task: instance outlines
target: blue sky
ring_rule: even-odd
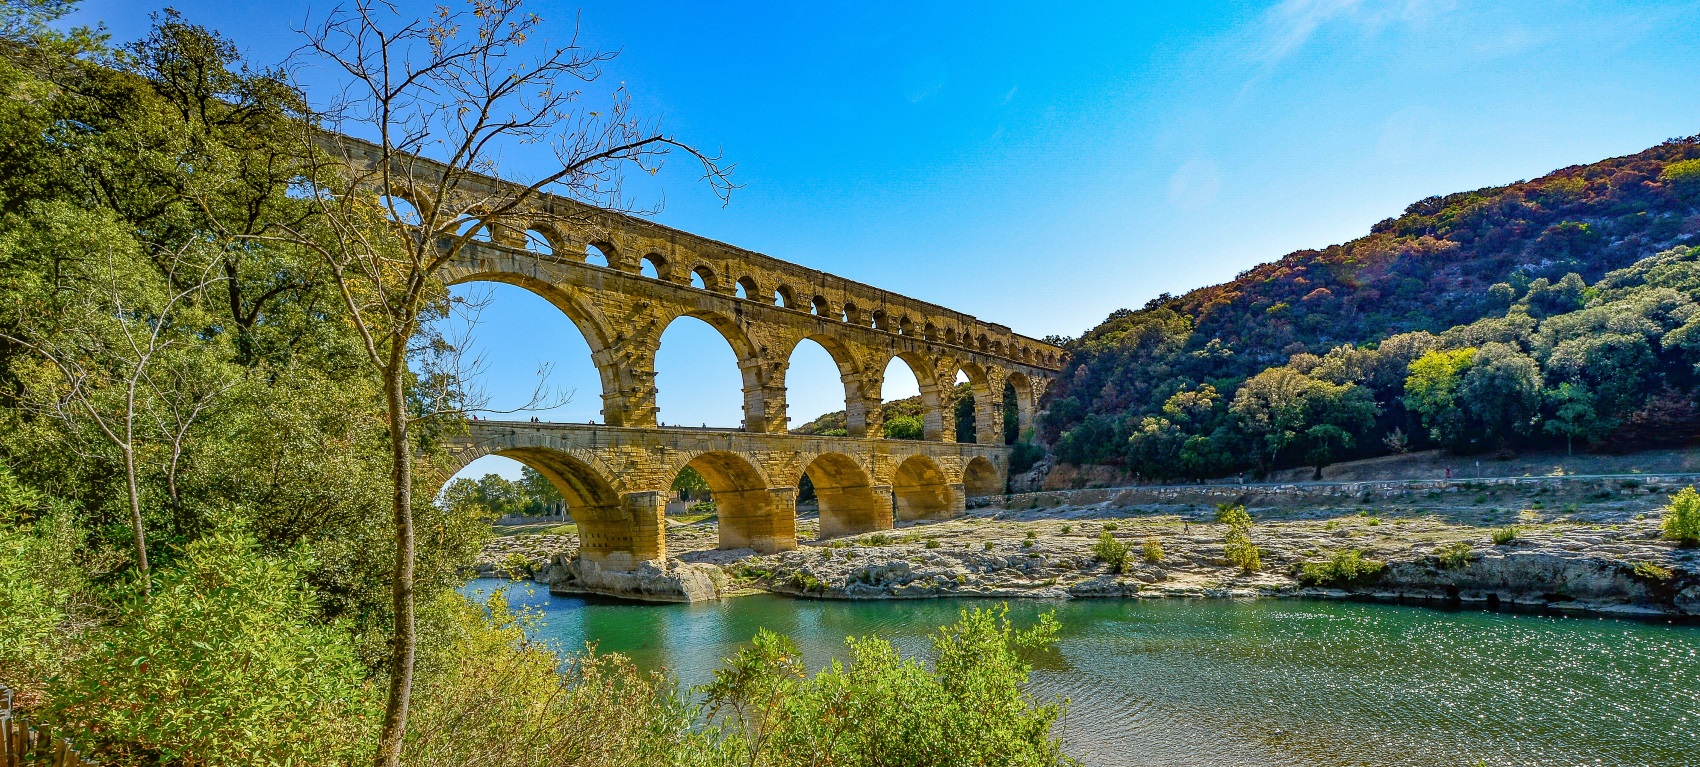
[[[640,3],[531,3],[561,37],[579,18],[584,42],[621,51],[605,82],[626,82],[636,105],[677,135],[735,161],[740,188],[725,207],[678,165],[633,191],[665,202],[659,222],[959,309],[1032,335],[1077,335],[1115,309],[1220,281],[1290,251],[1348,240],[1421,197],[1525,179],[1700,132],[1700,3],[1288,0],[1284,2],[1082,3]],[[552,363],[551,384],[573,400],[544,417],[586,421],[599,411],[597,384],[583,341],[539,299],[506,287],[496,289],[474,333],[488,363],[483,379],[494,404],[513,403],[533,391],[539,363]],[[661,419],[674,423],[735,424],[740,394],[731,351],[705,325],[670,327],[659,358]],[[175,4],[189,19],[223,31],[260,63],[280,60],[295,46],[308,3],[189,0]],[[842,390],[824,352],[809,348],[793,361],[790,399],[793,424],[842,407]],[[74,22],[104,22],[120,41],[144,33],[150,2],[86,0]],[[913,382],[899,380],[887,395],[913,393]]]

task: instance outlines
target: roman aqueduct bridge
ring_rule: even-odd
[[[602,425],[474,421],[454,446],[461,466],[483,455],[504,455],[534,468],[558,486],[580,531],[583,555],[611,568],[666,556],[664,500],[676,474],[689,465],[707,480],[718,507],[721,548],[794,549],[797,486],[806,473],[819,499],[823,537],[891,528],[895,519],[943,518],[963,512],[966,496],[1003,492],[1011,449],[1003,444],[1006,386],[1013,394],[1021,429],[1029,427],[1037,401],[1061,365],[1062,349],[960,312],[602,208],[543,194],[530,203],[537,222],[489,232],[486,241],[470,242],[442,274],[450,284],[484,281],[512,284],[540,296],[569,318],[586,340],[601,381]],[[655,358],[663,333],[677,317],[702,319],[730,344],[742,375],[743,423],[737,430],[661,428],[656,415]],[[788,434],[785,376],[793,350],[805,340],[815,341],[833,357],[843,383],[847,437],[825,437]],[[895,357],[915,373],[924,407],[923,440],[883,439],[881,392],[885,370]],[[973,391],[976,434],[958,436],[948,400],[960,372]],[[336,143],[351,163],[373,162],[376,148],[345,138]],[[496,187],[510,182],[482,177],[475,182]]]

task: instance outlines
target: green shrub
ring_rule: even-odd
[[[938,549],[941,545],[939,541],[934,538],[927,538],[925,542],[924,547],[928,549]]]
[[[1060,531],[1060,534],[1065,535],[1071,534],[1073,530],[1072,525],[1063,525]]]
[[[848,661],[836,661],[811,679],[795,642],[762,629],[752,644],[738,651],[704,688],[710,720],[722,723],[718,763],[772,766],[816,763],[854,767],[881,765],[1072,765],[1052,731],[1064,711],[1061,702],[1038,703],[1025,689],[1034,656],[1051,653],[1059,627],[1049,614],[1029,629],[1016,629],[1007,619],[1007,608],[976,609],[934,635],[931,663],[903,657],[888,641],[875,637],[848,640]]]
[[[1252,519],[1242,506],[1230,506],[1225,504],[1218,506],[1217,521],[1229,526],[1224,541],[1224,556],[1228,564],[1239,568],[1248,573],[1261,570],[1262,566],[1260,553],[1250,539],[1249,532],[1253,523]]]
[[[1700,495],[1692,485],[1675,494],[1665,508],[1661,528],[1664,538],[1688,545],[1700,545]]]
[[[1126,566],[1130,545],[1117,539],[1110,532],[1102,532],[1090,550],[1095,558],[1109,565],[1113,572],[1122,572]]]
[[[1142,552],[1142,558],[1146,563],[1157,564],[1163,561],[1165,554],[1160,542],[1156,537],[1147,537],[1143,543]]]
[[[824,591],[826,585],[815,576],[801,572],[793,572],[785,582],[788,586],[799,591],[816,593]]]
[[[403,762],[411,767],[459,767],[466,765],[575,765],[660,767],[690,762],[690,755],[705,744],[691,729],[695,709],[680,696],[672,679],[661,673],[642,673],[625,657],[585,652],[561,658],[549,645],[526,637],[538,617],[534,613],[512,612],[500,591],[480,607],[449,591],[421,608],[422,643]]]
[[[993,541],[989,540],[984,541],[982,547],[984,551],[992,551],[995,545]]]
[[[1343,585],[1375,576],[1385,569],[1385,563],[1377,560],[1365,558],[1360,550],[1349,549],[1335,551],[1328,560],[1321,562],[1306,562],[1301,565],[1297,576],[1299,581],[1307,585],[1318,586]]]
[[[1513,525],[1496,529],[1491,533],[1492,542],[1497,546],[1501,546],[1508,545],[1516,541],[1521,536],[1521,530],[1517,526]]]
[[[1021,543],[1021,547],[1025,549],[1030,547],[1034,545],[1036,541],[1031,538],[1027,538],[1029,539],[1024,539]]]
[[[869,546],[885,546],[893,544],[893,537],[884,533],[874,533],[862,539],[862,543]]]
[[[1114,522],[1107,522],[1103,524],[1102,529],[1106,531],[1113,531],[1119,528],[1118,523]]]
[[[692,504],[688,507],[688,511],[693,514],[713,514],[717,513],[717,505],[715,501],[710,500],[708,501],[700,501]]]
[[[354,641],[344,625],[322,622],[303,575],[309,563],[301,556],[263,556],[249,537],[219,532],[188,544],[170,567],[155,571],[151,597],[134,592],[118,607],[111,624],[97,631],[97,642],[71,673],[50,686],[48,717],[62,730],[79,733],[78,746],[111,764],[347,764],[367,758],[380,703],[353,651]]]
[[[1643,579],[1660,583],[1666,583],[1674,577],[1674,573],[1669,569],[1648,561],[1642,561],[1635,564],[1632,571],[1634,575]]]
[[[1460,541],[1449,544],[1446,544],[1436,548],[1435,555],[1441,566],[1446,569],[1461,569],[1468,566],[1469,560],[1472,553],[1472,547],[1468,542]]]
[[[83,534],[71,521],[70,510],[58,504],[49,504],[47,513],[27,524],[20,518],[23,511],[35,512],[45,499],[22,489],[5,469],[0,466],[0,681],[16,691],[20,705],[28,706],[38,698],[47,679],[63,670],[81,649],[73,627],[88,622],[93,611],[91,587],[79,562],[72,559],[82,544]]]

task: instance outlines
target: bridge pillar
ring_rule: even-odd
[[[797,487],[778,487],[712,492],[717,508],[720,549],[750,548],[760,553],[771,553],[798,548],[795,528]]]
[[[848,437],[859,438],[883,438],[883,414],[882,401],[876,390],[875,396],[860,395],[846,400],[846,429]]]
[[[656,427],[657,417],[654,357],[653,353],[635,355],[625,360],[614,359],[614,355],[606,350],[592,354],[593,361],[602,373],[603,393],[603,416],[605,425],[632,427]]]
[[[1004,445],[1004,406],[1002,384],[1001,380],[990,392],[975,397],[974,410],[975,408],[976,443],[986,445]]]
[[[757,433],[788,433],[786,409],[786,390],[784,386],[766,385],[757,385],[744,388],[744,426],[746,431]]]
[[[581,556],[607,569],[630,570],[643,561],[663,559],[666,554],[661,522],[665,501],[662,493],[650,491],[622,494],[620,506],[578,506],[569,511],[579,530]]]

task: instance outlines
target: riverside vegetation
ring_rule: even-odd
[[[18,693],[18,705],[106,765],[347,764],[1067,764],[1050,730],[1063,709],[1022,692],[1030,661],[1054,636],[1053,626],[1014,627],[991,611],[970,611],[940,632],[929,662],[902,657],[878,640],[856,640],[850,663],[806,679],[780,638],[763,636],[708,690],[681,690],[671,678],[588,648],[556,648],[526,639],[532,615],[458,594],[499,513],[534,511],[509,488],[490,486],[431,497],[447,473],[434,445],[474,406],[453,343],[432,324],[458,307],[428,272],[403,285],[350,243],[377,243],[383,259],[401,253],[411,231],[367,191],[347,184],[305,138],[323,118],[284,70],[245,63],[234,42],[165,10],[144,39],[118,45],[96,29],[54,27],[74,5],[63,0],[5,0],[0,6],[0,222],[0,681]],[[444,50],[501,53],[542,29],[516,2],[497,0],[415,23],[369,3],[332,16],[314,43],[395,23],[437,69],[423,78],[451,86],[453,61],[505,62],[500,55],[430,60]],[[563,180],[567,193],[594,200],[618,190],[597,186],[613,166],[657,156],[617,152]],[[587,145],[621,137],[644,121],[567,101],[552,104],[602,123]],[[568,47],[553,72],[592,72],[604,54]],[[367,298],[391,296],[384,315]],[[857,715],[820,719],[846,705]]]

